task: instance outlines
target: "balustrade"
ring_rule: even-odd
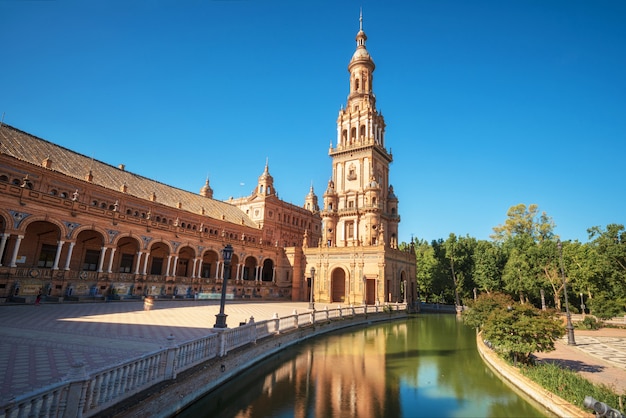
[[[122,364],[98,371],[88,377],[74,376],[68,379],[15,398],[4,405],[0,405],[0,418],[15,418],[29,416],[93,416],[118,403],[158,383],[174,378],[177,374],[194,366],[218,356],[221,347],[223,357],[236,348],[279,333],[284,333],[306,325],[314,325],[319,322],[339,321],[365,317],[370,313],[383,313],[382,307],[376,306],[340,307],[333,309],[326,308],[322,311],[310,311],[303,313],[297,313],[281,318],[276,317],[266,321],[256,322],[252,319],[246,324],[235,328],[227,329],[203,338],[168,347]],[[406,304],[385,305],[388,311],[395,312],[406,311]],[[76,398],[80,400],[71,404],[70,400]]]

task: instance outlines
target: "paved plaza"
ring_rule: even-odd
[[[219,309],[219,301],[187,301],[157,300],[152,311],[144,311],[143,301],[82,303],[58,303],[0,306],[0,395],[0,405],[14,397],[58,381],[68,374],[73,364],[84,363],[87,371],[101,369],[165,347],[168,336],[173,335],[177,343],[202,337],[211,332]],[[275,314],[286,317],[295,311],[308,312],[308,303],[290,302],[275,303],[227,301],[225,310],[228,327],[235,327],[253,317],[255,321],[268,320]]]
[[[82,303],[58,303],[0,306],[0,374],[0,405],[14,397],[58,381],[68,374],[73,364],[82,363],[86,365],[87,371],[101,369],[159,349],[166,345],[168,336],[173,335],[177,343],[203,337],[211,332],[219,309],[219,301],[187,301],[157,300],[152,311],[145,311],[141,301]],[[557,340],[555,352],[539,353],[538,358],[559,362],[581,373],[592,381],[613,386],[618,393],[626,393],[626,329],[604,328],[598,331],[576,331],[576,346],[568,346],[566,340]],[[308,312],[308,302],[250,302],[228,301],[225,310],[228,326],[235,327],[253,317],[255,321],[268,320],[275,314],[281,317],[297,312]]]

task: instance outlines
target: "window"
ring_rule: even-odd
[[[346,237],[349,239],[353,239],[354,237],[354,222],[346,222]]]
[[[96,271],[99,262],[100,252],[96,250],[86,250],[86,251],[82,268],[85,271]]]
[[[54,260],[56,255],[56,246],[47,244],[43,244],[41,250],[37,264],[37,267],[44,268],[52,268],[54,264]]]

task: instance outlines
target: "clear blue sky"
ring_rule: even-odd
[[[375,62],[374,89],[387,125],[386,146],[393,154],[390,179],[400,200],[400,240],[446,238],[451,232],[486,240],[512,205],[535,203],[555,221],[560,238],[587,241],[587,227],[626,222],[626,0],[426,1],[252,1],[150,0],[30,1],[0,0],[0,111],[5,123],[112,165],[125,164],[127,170],[197,193],[208,176],[217,199],[249,195],[268,160],[280,198],[301,206],[312,182],[320,200],[331,175],[330,142],[336,140],[336,118],[348,95],[348,62],[354,50],[361,6],[369,51]]]

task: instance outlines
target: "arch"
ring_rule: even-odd
[[[19,229],[25,233],[29,225],[36,222],[45,222],[53,224],[58,227],[61,232],[61,237],[67,236],[67,230],[65,226],[61,222],[57,220],[52,218],[48,218],[48,219],[44,216],[34,215],[36,216],[29,216],[23,219],[23,220],[20,224]]]
[[[0,232],[4,232],[10,229],[11,224],[10,223],[11,216],[4,209],[0,209],[0,223],[1,225]]]
[[[149,248],[150,255],[148,261],[147,274],[154,275],[164,275],[168,273],[167,271],[166,273],[168,256],[170,256],[171,252],[171,248],[169,243],[163,241],[159,241],[151,244]]]
[[[72,232],[70,236],[73,235],[77,237],[81,232],[86,231],[95,231],[99,234],[102,235],[103,239],[108,236],[108,234],[105,230],[98,226],[92,225],[81,225],[83,226],[76,227]]]
[[[62,236],[62,230],[56,223],[43,220],[37,220],[28,224],[25,228],[24,236],[20,248],[20,253],[24,258],[24,265],[28,267],[49,268],[55,267],[55,261],[58,262],[57,253],[58,246]]]
[[[190,277],[192,274],[193,264],[193,260],[196,255],[196,251],[190,246],[186,245],[181,247],[178,251],[178,257],[177,264],[174,271],[176,276]]]
[[[212,249],[206,249],[202,255],[202,267],[200,273],[200,277],[205,278],[213,278],[217,277],[217,267],[220,260],[220,255],[216,250]],[[230,261],[234,263],[234,254],[233,256],[233,260]]]
[[[256,280],[256,268],[258,263],[256,258],[252,256],[245,257],[244,264],[242,274],[242,280]]]
[[[331,274],[330,299],[330,303],[342,303],[345,301],[346,291],[346,271],[342,268],[334,268]]]
[[[76,239],[72,257],[70,261],[70,270],[93,271],[97,271],[99,265],[101,254],[101,250],[105,243],[105,234],[93,228],[83,228],[78,232],[76,234]]]
[[[274,277],[273,271],[274,269],[274,262],[271,258],[267,258],[263,260],[262,267],[262,274],[261,281],[268,282],[272,282]]]
[[[113,264],[116,270],[122,273],[133,273],[137,268],[136,264],[138,261],[137,254],[142,246],[136,237],[128,235],[124,235],[116,239],[116,251],[114,255]]]

